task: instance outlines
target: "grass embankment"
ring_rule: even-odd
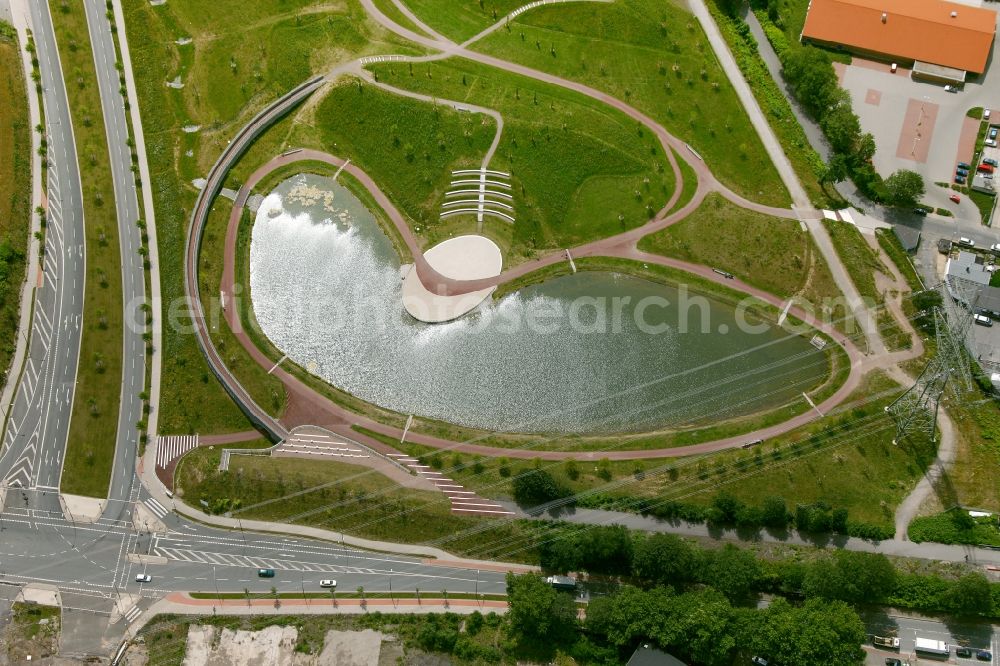
[[[524,0],[465,0],[458,2],[451,0],[407,0],[407,7],[427,25],[449,39],[459,42],[469,39],[494,24],[515,9],[529,3]]]
[[[820,156],[811,145],[790,104],[759,54],[756,41],[743,20],[725,16],[711,0],[706,3],[735,60],[790,162],[800,182],[814,205],[822,207],[843,205],[843,200],[831,185],[825,186],[819,179],[825,168]]]
[[[911,541],[918,542],[927,541],[978,546],[985,545],[1000,547],[1000,530],[997,526],[997,515],[972,518],[964,508],[954,510],[930,516],[918,517],[911,522],[908,529],[908,535]]]
[[[822,502],[834,508],[847,508],[852,521],[891,529],[894,510],[920,477],[934,455],[934,444],[926,441],[906,441],[893,447],[894,423],[882,410],[901,388],[882,373],[872,375],[847,399],[846,408],[749,450],[735,449],[704,456],[662,460],[617,461],[580,459],[557,462],[484,458],[395,441],[364,431],[416,457],[485,497],[508,498],[512,495],[510,480],[520,473],[540,465],[572,493],[589,493],[582,505],[615,506],[622,501],[646,500],[654,503],[681,502],[707,506],[721,489],[752,506],[760,506],[767,497],[781,496],[789,506]]]
[[[122,310],[121,263],[114,189],[101,103],[83,0],[54,1],[50,4],[67,90],[82,184],[86,247],[86,270],[81,343],[76,387],[61,485],[62,492],[102,498],[106,497],[115,453],[122,374]]]
[[[702,264],[727,271],[749,284],[783,298],[795,296],[798,302],[810,304],[814,312],[837,322],[839,328],[846,328],[841,320],[847,314],[843,310],[829,311],[830,304],[840,297],[840,291],[810,236],[796,220],[781,219],[737,207],[717,194],[710,194],[694,213],[664,230],[643,238],[639,244],[641,250]]]
[[[792,45],[799,44],[809,6],[809,0],[778,0],[774,3],[774,11],[769,19],[783,34],[787,42]],[[825,50],[833,60],[849,64],[852,58],[851,53],[831,48]],[[810,45],[816,48],[823,48],[814,44]],[[766,16],[767,12],[757,10]]]
[[[771,205],[786,206],[791,200],[747,115],[716,58],[697,20],[678,5],[647,0],[620,0],[612,4],[579,3],[536,8],[521,15],[507,29],[501,29],[474,46],[476,50],[579,82],[606,92],[649,115],[674,134],[691,143],[721,181],[747,198]]]
[[[442,99],[458,100],[494,109],[502,114],[505,124],[498,149],[490,167],[512,173],[515,214],[507,266],[539,252],[564,248],[613,235],[644,224],[667,203],[673,188],[673,175],[667,168],[667,157],[655,137],[622,114],[577,93],[467,61],[450,59],[441,62],[413,65],[386,63],[370,66],[382,82]],[[380,131],[397,126],[405,143],[406,118],[387,119]],[[426,183],[437,182],[447,175],[432,171],[424,176]],[[380,173],[371,174],[391,195],[392,179],[379,179]],[[439,198],[433,198],[428,208],[437,220]],[[393,158],[382,169],[399,169],[399,158]],[[388,142],[377,136],[383,155],[393,135]],[[396,102],[402,109],[413,108],[413,102]],[[432,233],[442,225],[435,221],[428,227]],[[377,128],[362,128],[369,133]]]
[[[888,351],[893,351],[910,348],[913,343],[911,336],[896,319],[886,304],[886,293],[878,289],[875,278],[875,272],[880,273],[888,279],[894,280],[888,269],[854,225],[826,220],[824,224],[829,232],[835,248],[851,279],[868,308],[875,313],[879,333]]]
[[[258,405],[273,416],[279,417],[284,409],[287,397],[281,381],[258,364],[243,347],[225,321],[219,297],[219,291],[222,277],[224,246],[232,205],[228,199],[218,198],[209,215],[203,238],[199,277],[203,302],[206,307],[208,330],[218,352],[230,370]],[[237,239],[237,258],[235,270],[248,273],[249,234],[240,234]],[[238,303],[226,302],[226,308],[239,307]],[[236,294],[235,299],[245,299],[244,294]],[[249,218],[249,213],[245,211],[244,216]]]
[[[230,511],[243,518],[290,522],[339,531],[362,537],[396,542],[421,543],[455,535],[455,553],[495,539],[499,549],[506,540],[523,535],[528,528],[512,523],[485,524],[490,520],[453,515],[447,498],[443,493],[402,488],[385,476],[366,467],[340,462],[285,458],[233,456],[228,472],[218,471],[220,451],[201,447],[185,456],[175,475],[175,490],[194,506],[202,499],[221,512]],[[486,532],[464,533],[482,525]],[[262,506],[253,506],[277,498],[285,498]]]
[[[366,18],[356,1],[335,7],[318,0],[266,0],[250,3],[234,0],[206,3],[196,0],[176,0],[154,7],[144,0],[124,0],[125,16],[149,161],[157,221],[162,298],[164,303],[163,364],[159,425],[161,433],[209,433],[246,430],[250,425],[211,374],[196,344],[183,303],[183,259],[188,217],[196,195],[191,179],[203,176],[230,138],[263,106],[313,75],[361,53],[413,51],[402,47]],[[179,76],[185,88],[178,90],[163,85]],[[188,124],[203,127],[198,133],[186,133],[181,129]],[[181,46],[175,41],[191,37],[192,42]]]
[[[6,383],[16,345],[19,322],[20,296],[29,260],[27,256],[31,214],[31,131],[27,99],[28,90],[26,86],[17,36],[12,26],[0,20],[0,99],[6,100],[0,107],[0,341],[0,388]]]

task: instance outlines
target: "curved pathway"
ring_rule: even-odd
[[[493,457],[505,456],[509,458],[559,460],[568,458],[626,460],[677,457],[734,448],[756,438],[767,439],[788,432],[816,419],[815,411],[807,411],[780,424],[748,433],[695,445],[657,449],[593,452],[495,448],[477,444],[472,441],[459,443],[410,431],[406,440],[417,444]],[[369,175],[354,164],[320,151],[303,149],[273,159],[251,174],[239,192],[227,228],[221,289],[227,302],[234,303],[236,237],[246,201],[253,187],[271,173],[290,164],[309,161],[326,163],[343,169],[359,181],[385,211],[416,256],[420,251],[405,219]],[[288,407],[280,422],[288,430],[300,425],[318,425],[363,442],[382,452],[392,452],[391,448],[352,429],[354,424],[397,439],[402,437],[402,430],[359,415],[329,401],[279,366],[273,373],[284,385],[288,395]],[[613,256],[675,268],[749,295],[780,309],[785,303],[772,294],[738,280],[724,278],[705,266],[643,252],[635,248],[635,241],[649,231],[641,229],[574,250],[574,256]],[[816,407],[823,413],[827,413],[842,403],[859,385],[863,375],[872,369],[890,367],[923,351],[909,350],[876,358],[862,356],[851,339],[831,326],[794,306],[788,312],[831,337],[847,350],[851,366],[849,377],[835,393]],[[251,356],[262,368],[271,369],[274,364],[249,338],[238,320],[234,306],[225,310],[227,323]],[[684,208],[656,223],[661,228],[683,218],[698,202],[693,201]],[[534,262],[524,273],[563,259],[559,252]]]
[[[615,109],[649,128],[661,143],[675,177],[675,190],[667,203],[652,221],[619,235],[572,248],[574,256],[606,256],[627,258],[676,268],[751,295],[780,308],[785,304],[774,296],[736,280],[723,278],[707,267],[640,252],[635,246],[640,238],[676,222],[692,212],[709,192],[715,191],[740,206],[770,215],[816,221],[817,211],[780,209],[751,202],[722,186],[690,148],[642,112],[609,95],[579,83],[471,51],[451,43],[420,35],[394,23],[368,0],[361,0],[364,7],[377,21],[394,32],[425,47],[442,51],[430,58],[461,57],[583,94]],[[564,260],[562,253],[554,253],[503,272],[499,277],[483,280],[452,281],[431,269],[405,219],[371,178],[363,170],[336,157],[318,151],[304,150],[277,157],[256,171],[239,192],[227,233],[222,291],[233,297],[233,270],[236,228],[251,188],[273,169],[302,160],[316,160],[344,168],[365,187],[390,217],[412,254],[418,274],[428,289],[440,295],[457,295],[514,280],[538,269]],[[410,433],[411,442],[487,455],[526,458],[560,459],[569,457],[627,459],[683,456],[730,448],[756,438],[770,438],[816,419],[813,412],[806,412],[779,425],[725,439],[689,446],[650,450],[604,452],[546,451],[499,449]],[[380,451],[388,448],[353,431],[351,425],[360,425],[392,437],[401,437],[401,431],[355,414],[330,402],[279,367],[273,373],[284,383],[289,395],[289,407],[276,432],[302,424],[318,425],[343,435],[363,439]],[[851,367],[848,381],[818,407],[824,414],[839,404],[860,384],[861,375],[874,367],[887,367],[914,355],[910,351],[863,360],[853,342],[829,325],[818,321],[796,307],[789,312],[824,332],[847,350]],[[683,178],[675,156],[679,155],[691,168],[699,179],[692,200],[678,210],[670,213],[682,194]],[[228,308],[225,316],[243,345],[262,367],[270,368],[273,364],[248,338],[236,319],[235,308]],[[187,285],[197,285],[197,248],[200,238],[189,243]],[[259,409],[227,370],[220,374],[229,391]],[[238,154],[227,149],[209,176],[220,179]],[[326,80],[345,72],[358,73],[365,59],[336,68]],[[203,215],[213,193],[207,185],[194,216]],[[247,128],[232,143],[246,141]],[[207,356],[215,351],[206,335]],[[261,115],[284,103],[291,93]],[[256,118],[248,127],[258,131]]]

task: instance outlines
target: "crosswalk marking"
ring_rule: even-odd
[[[197,447],[199,443],[198,435],[192,435],[188,436],[157,436],[156,467],[163,469],[167,468],[172,462],[189,451]]]
[[[133,606],[128,612],[125,616],[126,624],[131,623],[141,612],[138,606]]]
[[[168,510],[161,505],[156,499],[150,497],[143,502],[147,508],[159,518],[164,518],[168,514]]]

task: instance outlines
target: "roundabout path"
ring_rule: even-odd
[[[749,433],[694,445],[659,449],[592,452],[496,448],[477,444],[472,441],[459,443],[410,431],[406,441],[433,447],[495,457],[553,460],[572,458],[584,460],[604,458],[619,460],[677,457],[734,448],[754,439],[767,439],[790,431],[816,419],[815,411],[809,410],[780,424]],[[367,173],[343,159],[313,149],[303,149],[274,158],[251,174],[238,193],[227,228],[221,289],[225,302],[235,304],[235,257],[237,233],[246,202],[254,186],[276,170],[298,162],[322,162],[342,169],[357,179],[383,208],[416,257],[422,253],[404,217]],[[383,453],[391,453],[395,450],[352,429],[354,424],[399,440],[403,431],[357,414],[332,402],[280,367],[272,372],[284,385],[288,395],[288,407],[280,422],[288,430],[301,425],[316,425],[364,443]],[[700,202],[698,198],[673,214],[620,236],[582,246],[573,250],[575,256],[613,256],[675,268],[749,295],[780,309],[785,303],[774,295],[735,279],[724,278],[705,266],[642,252],[635,247],[635,242],[645,234],[648,226],[663,228],[681,219]],[[922,348],[876,357],[863,357],[849,337],[794,306],[788,312],[834,339],[847,351],[851,366],[850,376],[835,393],[817,406],[824,415],[840,404],[859,386],[862,376],[872,369],[889,367],[922,352]],[[236,307],[226,307],[225,319],[241,344],[262,368],[271,369],[275,363],[253,343],[239,322]],[[506,271],[509,280],[563,259],[560,252]]]

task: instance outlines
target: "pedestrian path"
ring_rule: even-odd
[[[327,433],[301,429],[292,433],[289,438],[274,448],[271,455],[275,457],[295,457],[321,459],[338,458],[367,458],[372,457],[368,450]]]
[[[461,515],[496,516],[515,514],[494,501],[483,498],[447,477],[443,473],[432,470],[430,466],[422,464],[419,460],[404,454],[387,454],[420,476],[432,482],[450,500],[452,512]]]
[[[156,436],[155,472],[167,488],[172,488],[173,475],[179,460],[183,455],[199,446],[199,436],[195,435],[173,436]]]

